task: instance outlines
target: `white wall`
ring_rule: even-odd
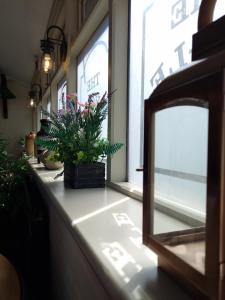
[[[12,80],[8,80],[8,87],[11,91],[16,97],[16,99],[8,99],[8,119],[3,119],[2,105],[2,101],[0,98],[0,137],[6,138],[9,142],[9,146],[8,148],[9,152],[15,155],[19,154],[20,150],[20,146],[18,144],[19,137],[23,137],[32,130],[32,110],[28,106],[28,92],[29,88],[22,83],[18,81]]]

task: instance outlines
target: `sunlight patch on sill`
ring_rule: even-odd
[[[102,208],[88,214],[84,216],[72,221],[72,226],[73,226],[82,222],[106,211],[110,209],[127,201],[131,199],[128,197],[126,197],[121,200],[115,202]]]

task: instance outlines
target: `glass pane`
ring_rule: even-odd
[[[84,103],[86,102],[90,94],[98,92],[100,98],[108,89],[108,41],[109,35],[108,18],[105,21],[96,33],[82,52],[78,58],[77,81],[77,88],[78,98],[79,102]],[[107,119],[103,121],[102,137],[107,137],[107,123]]]
[[[66,97],[67,89],[67,85],[66,81],[64,81],[59,85],[58,90],[58,110],[66,110]]]
[[[214,21],[218,19],[224,15],[225,13],[225,1],[223,0],[217,0],[214,12],[213,21]]]
[[[144,99],[147,99],[160,82],[169,75],[191,62],[192,36],[197,30],[198,13],[201,0],[191,0],[187,1],[181,0],[131,0],[130,48],[129,93],[129,182],[142,186],[142,172],[136,172],[136,168],[143,164],[143,137],[144,127],[143,123],[144,111]]]
[[[50,113],[51,111],[51,97],[48,97],[47,102],[47,112]]]
[[[162,110],[155,113],[154,176],[154,197],[155,205],[153,234],[156,239],[166,246],[170,250],[180,257],[199,271],[204,273],[205,247],[206,200],[207,174],[207,156],[208,134],[208,110],[204,108],[192,106],[180,106]]]

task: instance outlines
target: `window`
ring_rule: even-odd
[[[143,126],[144,108],[144,99],[147,99],[156,87],[163,79],[191,62],[192,34],[197,31],[197,23],[200,0],[170,0],[166,1],[162,0],[141,0],[139,1],[131,0],[130,50],[129,91],[129,139],[128,178],[129,182],[142,186],[142,173],[135,170],[143,164],[143,136],[144,130]],[[174,118],[180,118],[175,114]]]
[[[47,99],[47,112],[50,113],[51,111],[51,99],[50,95]]]
[[[65,80],[61,81],[58,85],[58,110],[62,110],[61,109],[65,110],[66,108],[66,102],[67,86],[67,82]]]
[[[100,98],[108,89],[108,42],[109,34],[108,19],[106,19],[101,26],[97,31],[83,50],[78,57],[77,78],[77,86],[78,100],[83,103],[87,101],[88,95],[98,92]],[[102,136],[107,138],[107,119],[103,123],[103,127]]]

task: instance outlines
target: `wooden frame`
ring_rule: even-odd
[[[225,49],[225,39],[224,34],[225,20],[225,16],[224,16],[212,23],[207,26],[200,31],[193,35],[192,42],[193,45],[192,50],[192,60],[197,60],[215,54],[220,51],[224,49]]]
[[[143,239],[144,243],[155,251],[159,256],[159,264],[176,277],[182,278],[182,283],[189,286],[198,295],[198,299],[219,299],[220,265],[220,259],[221,253],[219,248],[221,231],[220,230],[220,222],[222,222],[222,216],[220,212],[221,206],[223,202],[223,195],[224,177],[221,175],[224,158],[224,143],[222,136],[224,133],[223,125],[224,121],[223,110],[223,70],[213,71],[207,74],[207,62],[203,62],[198,65],[175,76],[159,87],[145,104],[145,133],[144,156],[144,184],[143,225]],[[182,105],[194,105],[202,107],[208,107],[209,112],[208,145],[207,209],[206,233],[205,231],[206,241],[205,275],[199,272],[169,250],[158,240],[153,236],[154,208],[154,113],[166,108]],[[224,258],[224,249],[223,251],[223,260]]]
[[[204,240],[205,238],[205,227],[198,227],[200,228],[195,228],[177,231],[176,232],[168,233],[155,234],[154,237],[157,240],[165,245],[178,245],[181,243],[185,244],[190,242],[191,240],[192,242],[195,241]],[[175,233],[175,238],[174,236]]]
[[[197,60],[216,53],[224,49],[225,49],[225,41],[224,32],[225,20],[225,16],[213,22],[213,17],[214,11],[216,4],[217,0],[202,0],[199,11],[198,24],[198,32],[193,35],[192,48],[192,60]]]
[[[198,24],[198,31],[202,30],[203,29],[213,21],[213,15],[217,0],[202,0],[199,11]]]

